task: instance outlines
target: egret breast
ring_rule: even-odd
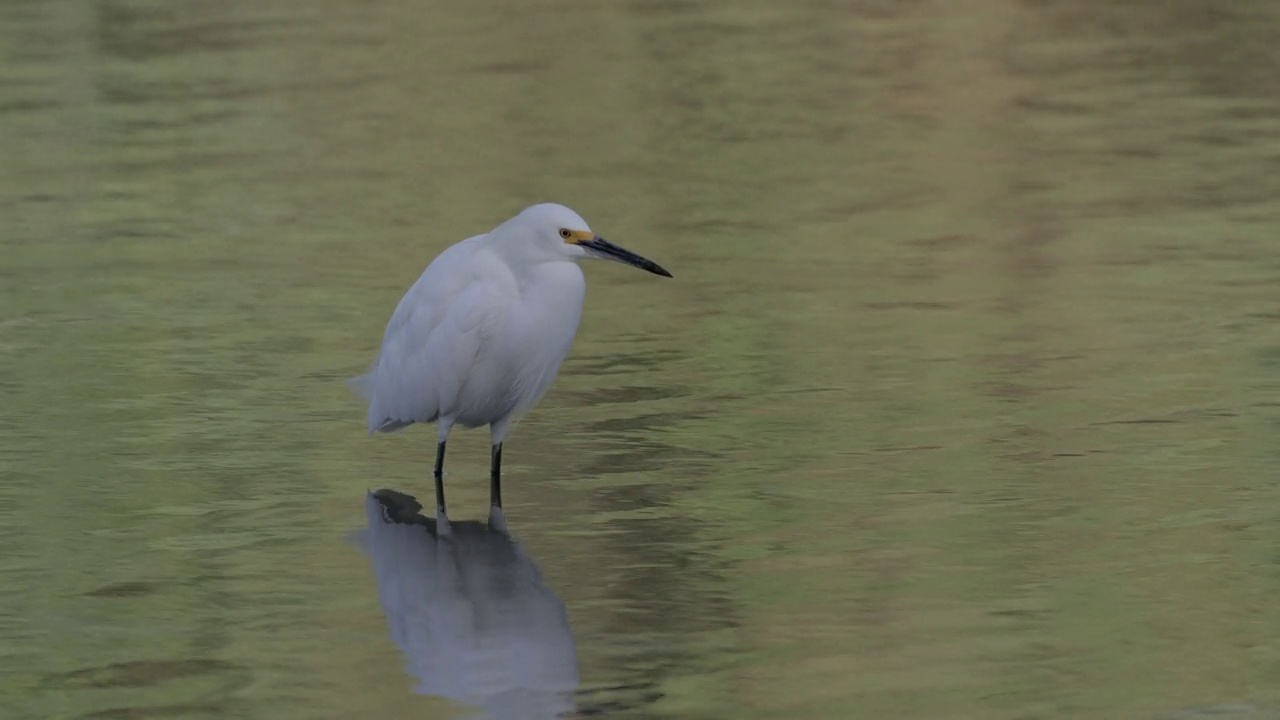
[[[580,321],[585,294],[585,282],[580,268],[571,261],[544,263],[528,269],[520,279],[519,291],[510,303],[492,335],[486,339],[477,356],[460,397],[458,423],[472,427],[492,423],[512,415],[519,416],[533,407],[549,389],[570,349]]]

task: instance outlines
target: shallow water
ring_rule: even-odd
[[[0,4],[0,718],[455,718],[469,711],[415,672],[378,582],[400,581],[419,626],[498,602],[488,641],[573,661],[576,713],[621,718],[1274,718],[1280,705],[1280,543],[1276,432],[1280,409],[1280,57],[1274,50],[1280,7],[1270,2],[743,2],[526,3],[23,1]],[[415,565],[413,537],[382,567],[367,542],[378,526],[365,492],[383,487],[430,498],[431,430],[367,438],[362,407],[341,382],[369,364],[397,298],[441,248],[547,198],[574,206],[604,235],[667,266],[674,281],[594,263],[580,337],[554,389],[508,438],[506,502],[514,555],[459,544],[462,564]],[[484,517],[488,434],[472,431],[450,442],[450,509],[458,521]],[[448,567],[490,574],[445,605],[413,605]],[[484,660],[452,669],[455,687],[499,687]],[[491,717],[536,717],[534,702],[480,704]],[[547,621],[560,602],[570,639]],[[517,623],[523,598],[540,609]]]

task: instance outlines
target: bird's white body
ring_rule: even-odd
[[[531,409],[551,386],[576,334],[584,303],[585,281],[576,261],[591,256],[611,259],[669,277],[667,270],[594,234],[578,214],[560,204],[533,205],[486,234],[470,237],[446,249],[430,264],[404,296],[386,326],[380,352],[369,373],[353,383],[368,397],[368,432],[390,432],[415,423],[438,423],[436,482],[438,515],[444,517],[442,470],[445,443],[452,427],[490,425],[493,450],[491,469],[491,505],[500,509],[499,481],[502,443],[511,421]]]
[[[370,432],[394,430],[412,423],[438,422],[442,438],[455,423],[468,428],[494,423],[495,442],[499,442],[508,422],[530,409],[547,392],[570,349],[579,323],[585,296],[585,281],[580,268],[570,258],[527,263],[520,238],[503,235],[501,226],[494,232],[469,238],[446,249],[426,269],[401,300],[386,327],[381,351],[370,373],[361,380],[369,397],[368,423]]]

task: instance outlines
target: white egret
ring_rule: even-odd
[[[447,438],[454,425],[471,428],[489,424],[491,437],[490,495],[491,515],[501,515],[501,447],[511,421],[531,409],[550,387],[574,339],[584,303],[585,281],[576,260],[593,257],[617,261],[671,278],[665,269],[594,234],[579,214],[559,204],[538,204],[527,208],[488,233],[470,237],[446,249],[426,269],[401,300],[386,327],[379,355],[367,374],[351,381],[368,397],[368,432],[393,432],[414,423],[437,423],[438,437],[434,473],[438,517],[445,518],[443,466]]]

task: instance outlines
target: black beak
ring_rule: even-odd
[[[656,263],[609,242],[598,236],[594,236],[591,240],[582,241],[577,243],[592,255],[630,265],[664,277],[673,277],[670,273]]]

